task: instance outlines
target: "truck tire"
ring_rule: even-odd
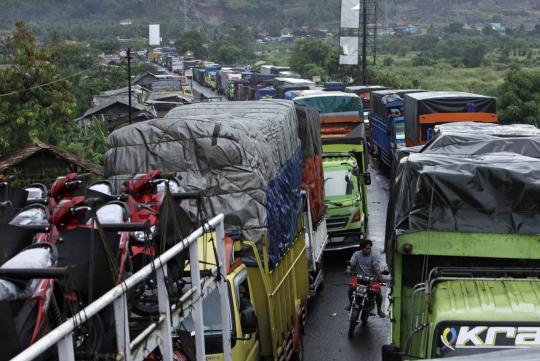
[[[354,332],[357,324],[357,322],[359,315],[359,310],[357,309],[353,309],[351,312],[351,316],[349,321],[348,338],[352,338],[354,336]]]
[[[293,359],[295,361],[304,361],[304,344],[303,337],[301,337],[300,346],[300,350],[294,354]]]
[[[402,357],[399,351],[399,348],[394,345],[383,345],[382,348],[382,361],[402,361]]]

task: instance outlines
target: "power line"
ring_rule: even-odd
[[[8,96],[17,94],[21,92],[29,91],[40,88],[48,86],[56,83],[76,77],[95,68],[104,65],[102,64],[97,64],[89,68],[83,70],[77,73],[46,83],[38,85],[25,89],[14,91],[7,93],[0,94],[0,98]]]

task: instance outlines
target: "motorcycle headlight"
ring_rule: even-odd
[[[143,242],[148,239],[151,239],[155,232],[155,226],[151,226],[150,230],[150,234],[147,234],[147,233],[143,231],[139,231],[133,232],[133,237],[134,237],[136,241]]]
[[[367,286],[363,285],[359,285],[356,290],[358,293],[362,294],[366,293],[367,289]]]

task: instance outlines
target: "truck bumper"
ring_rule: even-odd
[[[352,231],[342,231],[329,234],[329,240],[325,248],[325,251],[336,251],[350,249],[354,249],[359,248],[360,241],[363,239],[363,233],[359,230]]]

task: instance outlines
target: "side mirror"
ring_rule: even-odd
[[[245,334],[252,334],[257,332],[258,328],[258,322],[256,314],[252,306],[247,308],[241,311],[241,325],[242,329]]]
[[[371,176],[369,172],[368,172],[364,174],[364,183],[367,185],[371,185]]]

